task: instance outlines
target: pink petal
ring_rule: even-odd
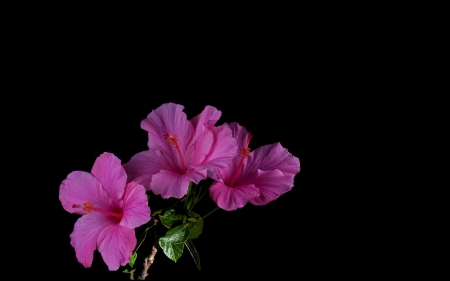
[[[127,179],[127,176],[121,164],[121,160],[117,158],[114,154],[105,152],[98,157],[95,162],[92,168],[91,172],[100,182],[107,193],[111,198],[116,206],[119,202],[119,199],[122,197]]]
[[[202,163],[207,155],[211,153],[212,147],[214,140],[214,135],[211,130],[219,119],[222,113],[214,107],[210,106],[206,106],[202,112],[190,120],[193,126],[195,131],[195,143],[196,147],[194,156],[192,162],[192,164],[196,165]]]
[[[259,195],[259,190],[253,185],[245,185],[233,187],[229,187],[219,181],[215,181],[209,188],[209,194],[212,200],[221,208],[228,211],[232,211],[241,208],[245,205],[252,199]]]
[[[214,107],[207,105],[209,106],[205,106],[204,110],[198,115],[190,120],[192,124],[196,130],[200,127],[204,126],[205,128],[210,129],[213,127],[220,118],[222,113]]]
[[[248,171],[252,173],[259,169],[264,171],[277,169],[281,171],[286,174],[294,175],[300,172],[300,163],[298,158],[289,153],[287,149],[283,148],[279,142],[274,144],[262,146],[251,152],[249,158]]]
[[[80,208],[73,208],[74,204],[82,206],[84,202],[89,202],[94,203],[94,206],[106,210],[110,210],[112,202],[98,180],[92,174],[82,171],[74,171],[69,174],[65,180],[61,183],[59,193],[59,198],[64,209],[69,212],[82,215],[87,214]]]
[[[172,197],[177,198],[181,198],[187,193],[188,187],[190,181],[186,175],[173,172],[171,171],[163,170],[153,176],[151,186],[151,190],[156,194],[160,194],[164,199]]]
[[[228,162],[227,166],[223,168],[214,168],[211,178],[217,180],[221,179],[226,185],[230,184],[232,179],[239,164],[240,158],[241,157],[236,156],[235,157],[232,161]],[[239,182],[235,182],[239,184],[236,185],[240,185]]]
[[[148,145],[149,149],[167,152],[176,153],[175,149],[172,146],[163,136],[165,134],[176,135],[180,141],[179,144],[182,155],[189,154],[187,155],[194,153],[191,151],[185,151],[190,147],[193,140],[194,133],[194,129],[191,123],[187,119],[187,115],[183,112],[184,106],[172,103],[166,103],[151,112],[141,123],[141,128],[148,132]]]
[[[247,184],[252,184],[252,180],[257,174],[257,169],[250,171],[247,167],[249,160],[249,158],[244,159],[243,164],[239,171],[238,170],[242,158],[242,154],[238,154],[228,165],[226,168],[217,169],[214,171],[220,170],[221,178],[226,185],[230,185],[232,181],[235,176],[236,172],[238,172],[236,179],[235,178],[234,186],[246,185]]]
[[[291,190],[293,186],[293,175],[287,175],[283,173],[279,170],[263,171],[259,170],[256,178],[254,178],[251,182],[259,189],[260,193],[259,197],[253,198],[250,202],[255,205],[264,205],[276,199],[281,195]]]
[[[222,179],[221,178],[221,177],[219,173],[218,174],[218,169],[214,169],[216,168],[209,170],[207,172],[207,178],[210,178],[217,181]]]
[[[150,220],[150,208],[148,205],[148,201],[145,188],[141,185],[134,182],[132,182],[126,185],[123,201],[122,204],[123,216],[120,222],[120,225],[129,228],[133,229],[138,227],[146,223]]]
[[[214,140],[214,136],[213,132],[209,129],[208,129],[203,126],[199,126],[201,127],[197,129],[196,134],[196,143],[195,141],[196,147],[194,155],[194,156],[191,163],[192,165],[196,165],[202,163],[207,155],[210,153]]]
[[[220,135],[219,130],[222,129],[224,133],[228,134],[229,130],[221,127],[226,127],[230,129],[232,133],[232,135],[235,139],[232,144],[233,148],[227,147],[217,148],[217,156],[220,153],[228,153],[235,156],[227,162],[225,166],[223,166],[223,163],[210,162],[216,166],[210,173],[210,177],[216,179],[221,178],[225,184],[230,184],[233,177],[241,160],[241,149],[247,145],[248,133],[246,129],[235,122],[234,122],[229,125],[225,123],[225,124],[217,128]],[[242,177],[237,176],[236,182],[235,186],[242,185],[244,181],[243,181]],[[248,159],[244,160],[244,166],[248,160]],[[238,174],[242,174],[242,170]],[[219,170],[221,175],[218,175]],[[221,169],[217,169],[218,166]],[[224,144],[226,142],[221,142]]]
[[[128,176],[128,181],[134,181],[144,186],[148,190],[150,190],[153,175],[157,174],[162,170],[176,170],[176,168],[172,162],[166,158],[165,159],[160,151],[154,151],[150,150],[137,153],[131,158],[129,162],[122,164]]]
[[[197,184],[198,183],[202,180],[207,178],[208,174],[208,172],[206,168],[202,165],[191,165],[186,173],[187,180],[188,180]]]
[[[213,133],[214,141],[210,149],[210,151],[202,162],[209,170],[213,170],[216,167],[223,168],[221,167],[226,167],[229,162],[237,155],[240,148],[237,145],[236,139],[232,137],[232,133],[229,127],[224,125],[212,128],[211,131]],[[197,143],[197,149],[203,145],[201,143]]]
[[[77,259],[84,267],[88,268],[91,266],[93,258],[93,253],[97,246],[97,239],[99,235],[102,231],[110,226],[115,221],[110,217],[100,213],[90,213],[92,214],[85,215],[79,218],[74,225],[74,229],[70,236],[71,240],[71,244],[75,250]]]
[[[121,266],[127,265],[130,260],[131,254],[135,247],[137,242],[134,229],[130,229],[116,224],[114,224],[105,229],[99,234],[97,242],[98,242],[98,249],[104,261],[108,267],[109,271],[115,271]]]
[[[236,122],[233,122],[229,124],[229,125],[225,123],[224,125],[229,127],[231,129],[233,137],[236,139],[238,148],[239,150],[246,146],[247,144],[248,132],[245,127],[241,126]]]

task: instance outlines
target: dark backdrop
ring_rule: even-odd
[[[27,239],[26,245],[31,244],[34,252],[44,253],[46,258],[33,261],[40,269],[33,275],[77,278],[81,280],[128,280],[128,275],[121,273],[122,269],[110,273],[100,256],[96,251],[92,267],[87,269],[77,262],[69,237],[79,216],[70,214],[63,209],[58,198],[59,186],[68,174],[75,170],[90,171],[96,158],[103,152],[112,152],[125,163],[136,153],[147,149],[147,133],[140,128],[140,122],[154,109],[167,102],[182,104],[189,119],[200,113],[206,105],[211,105],[223,112],[217,124],[237,122],[254,134],[250,147],[255,149],[262,145],[278,142],[300,160],[301,172],[295,177],[293,190],[265,206],[248,206],[232,212],[219,210],[206,219],[203,232],[194,242],[201,258],[202,270],[198,270],[187,250],[176,264],[159,252],[149,272],[151,280],[183,278],[202,280],[278,277],[282,279],[312,277],[347,276],[355,271],[355,263],[359,257],[348,242],[359,234],[348,231],[346,183],[337,179],[335,171],[342,169],[343,158],[334,158],[334,152],[345,155],[343,146],[345,121],[340,117],[347,115],[347,111],[339,107],[347,102],[345,92],[354,90],[353,77],[346,76],[346,63],[340,60],[341,56],[323,40],[315,40],[318,35],[312,31],[303,45],[290,37],[279,35],[272,48],[230,46],[227,52],[214,52],[212,48],[194,54],[186,51],[180,52],[173,45],[163,53],[159,50],[127,48],[123,53],[119,48],[91,45],[87,39],[69,46],[68,40],[27,58],[26,79],[17,84],[30,94],[24,101],[26,117],[21,126],[27,148],[24,152],[26,161],[36,174],[29,182],[35,187],[30,192],[32,198],[40,199],[32,205],[45,208],[45,212],[36,211],[33,227],[36,241]],[[196,211],[201,214],[208,212],[214,205],[207,201]],[[140,249],[138,263],[147,253],[152,245],[144,244]]]
[[[217,124],[238,122],[254,134],[250,147],[254,149],[262,145],[279,142],[300,160],[302,170],[295,178],[294,189],[266,206],[247,205],[243,208],[232,212],[219,210],[206,219],[203,232],[194,242],[201,258],[202,270],[198,270],[187,251],[175,264],[159,252],[149,272],[153,280],[160,280],[167,275],[173,278],[188,276],[201,280],[209,280],[216,276],[227,278],[242,277],[263,277],[273,273],[284,277],[314,273],[320,275],[325,273],[323,268],[336,254],[326,247],[335,236],[325,211],[327,200],[325,193],[328,187],[320,184],[321,180],[314,171],[314,164],[321,160],[320,139],[315,136],[324,128],[316,127],[315,118],[320,118],[320,114],[314,111],[320,107],[311,89],[303,89],[301,75],[286,83],[281,76],[267,76],[242,84],[232,81],[219,80],[217,84],[208,79],[192,81],[166,80],[155,88],[155,82],[150,74],[136,77],[126,71],[101,73],[90,70],[76,77],[57,77],[63,80],[52,91],[56,94],[47,100],[52,105],[43,112],[45,119],[40,121],[45,134],[38,137],[45,138],[45,149],[40,156],[46,160],[45,190],[47,198],[46,203],[50,215],[47,221],[51,229],[47,237],[55,257],[52,267],[58,268],[58,272],[85,279],[97,277],[112,280],[127,280],[128,276],[119,272],[109,272],[100,255],[96,252],[92,267],[87,269],[77,262],[74,251],[69,242],[74,223],[80,216],[70,214],[63,209],[58,198],[59,185],[70,172],[75,170],[90,171],[96,158],[103,152],[112,152],[125,163],[136,153],[147,149],[147,133],[140,128],[140,122],[153,109],[168,101],[184,105],[188,118],[194,117],[207,105],[212,105],[222,111],[222,117]],[[215,206],[207,199],[196,212],[204,214]],[[149,243],[141,247],[138,263],[142,262],[142,258],[151,247]]]

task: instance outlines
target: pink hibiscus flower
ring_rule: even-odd
[[[224,167],[237,153],[236,141],[232,136],[232,132],[228,126],[214,126],[220,117],[222,112],[211,106],[207,106],[199,115],[188,121],[186,114],[183,112],[184,106],[172,103],[166,103],[151,112],[141,123],[141,128],[148,132],[148,144],[149,150],[137,153],[124,166],[130,180],[140,183],[148,190],[152,190],[154,194],[159,194],[164,198],[181,198],[187,193],[189,182],[197,183],[208,177],[215,167]]]
[[[215,168],[216,179],[210,187],[209,192],[211,198],[220,208],[230,211],[241,208],[249,202],[255,205],[264,205],[274,200],[283,194],[292,189],[294,176],[300,172],[300,161],[278,143],[263,146],[251,152],[248,145],[252,136],[245,128],[236,123],[231,123],[229,126],[233,132],[233,136],[237,139],[240,152],[226,168]]]
[[[90,173],[82,171],[75,171],[70,173],[60,186],[59,198],[64,209],[71,213],[82,215],[76,222],[73,231],[70,236],[72,245],[75,249],[77,260],[86,268],[90,267],[92,263],[94,250],[98,249],[110,271],[118,269],[120,265],[125,266],[130,260],[131,254],[137,243],[134,229],[150,221],[150,211],[145,188],[133,182],[126,184],[127,176],[119,160],[115,155],[105,152],[97,158]]]

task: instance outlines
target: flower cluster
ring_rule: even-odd
[[[136,252],[145,237],[138,243],[135,233],[135,229],[142,226],[145,233],[160,222],[167,228],[163,236],[158,236],[156,226],[153,230],[157,239],[151,255],[145,260],[141,279],[144,279],[158,249],[162,249],[167,256],[176,262],[186,246],[200,269],[200,261],[192,242],[201,233],[205,216],[201,216],[193,211],[193,207],[208,193],[210,198],[223,210],[232,211],[243,207],[248,203],[255,205],[265,205],[292,189],[295,175],[300,172],[300,161],[278,143],[267,145],[251,150],[249,145],[253,135],[237,123],[216,125],[221,116],[221,111],[211,106],[206,106],[200,114],[189,120],[183,111],[184,106],[173,103],[166,103],[154,110],[141,122],[141,126],[148,134],[148,150],[136,153],[127,163],[121,164],[121,160],[111,153],[105,152],[97,158],[90,173],[81,171],[74,171],[61,183],[59,197],[63,207],[67,211],[81,216],[76,222],[70,238],[78,260],[84,267],[91,267],[94,251],[98,250],[110,271],[116,270],[121,266],[127,266],[124,272],[130,273],[132,278],[135,270],[134,265],[137,256]],[[174,206],[150,212],[150,199],[155,196],[165,200],[172,198],[178,200]],[[209,178],[213,183],[208,187],[201,186],[201,181]]]

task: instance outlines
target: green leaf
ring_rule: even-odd
[[[184,249],[184,243],[167,243],[167,244],[163,241],[159,240],[161,241],[159,243],[162,249],[166,256],[175,262],[181,257]]]
[[[189,240],[186,240],[185,244],[191,255],[194,260],[194,261],[200,271],[201,268],[200,261],[200,258],[197,251],[196,250],[192,241],[193,240],[187,239]]]
[[[124,273],[130,273],[130,274],[134,273],[136,269],[132,269],[130,272],[130,270],[126,268],[123,272]]]
[[[155,217],[162,212],[162,208],[161,210],[158,210],[154,212],[152,210],[151,215],[153,217]]]
[[[200,215],[197,214],[193,212],[190,212],[189,214],[190,218],[186,221],[188,221],[189,237],[189,239],[193,239],[198,238],[201,233],[202,233],[204,222]]]
[[[181,221],[182,217],[182,215],[181,214],[177,214],[175,210],[173,209],[169,209],[171,210],[167,210],[163,215],[160,215],[160,218],[161,222],[165,227],[170,228],[171,228],[172,224],[176,222]]]
[[[160,240],[164,238],[164,241],[172,243],[184,243],[188,238],[189,234],[188,229],[183,225],[181,225],[167,231],[165,236],[161,237]]]
[[[159,244],[166,256],[176,262],[181,256],[183,252],[184,246],[184,242],[188,239],[189,233],[188,229],[184,225],[180,225],[168,231],[165,236],[161,237],[159,240]]]
[[[135,253],[131,256],[129,264],[132,269],[133,267],[137,257],[137,252],[133,252]]]

